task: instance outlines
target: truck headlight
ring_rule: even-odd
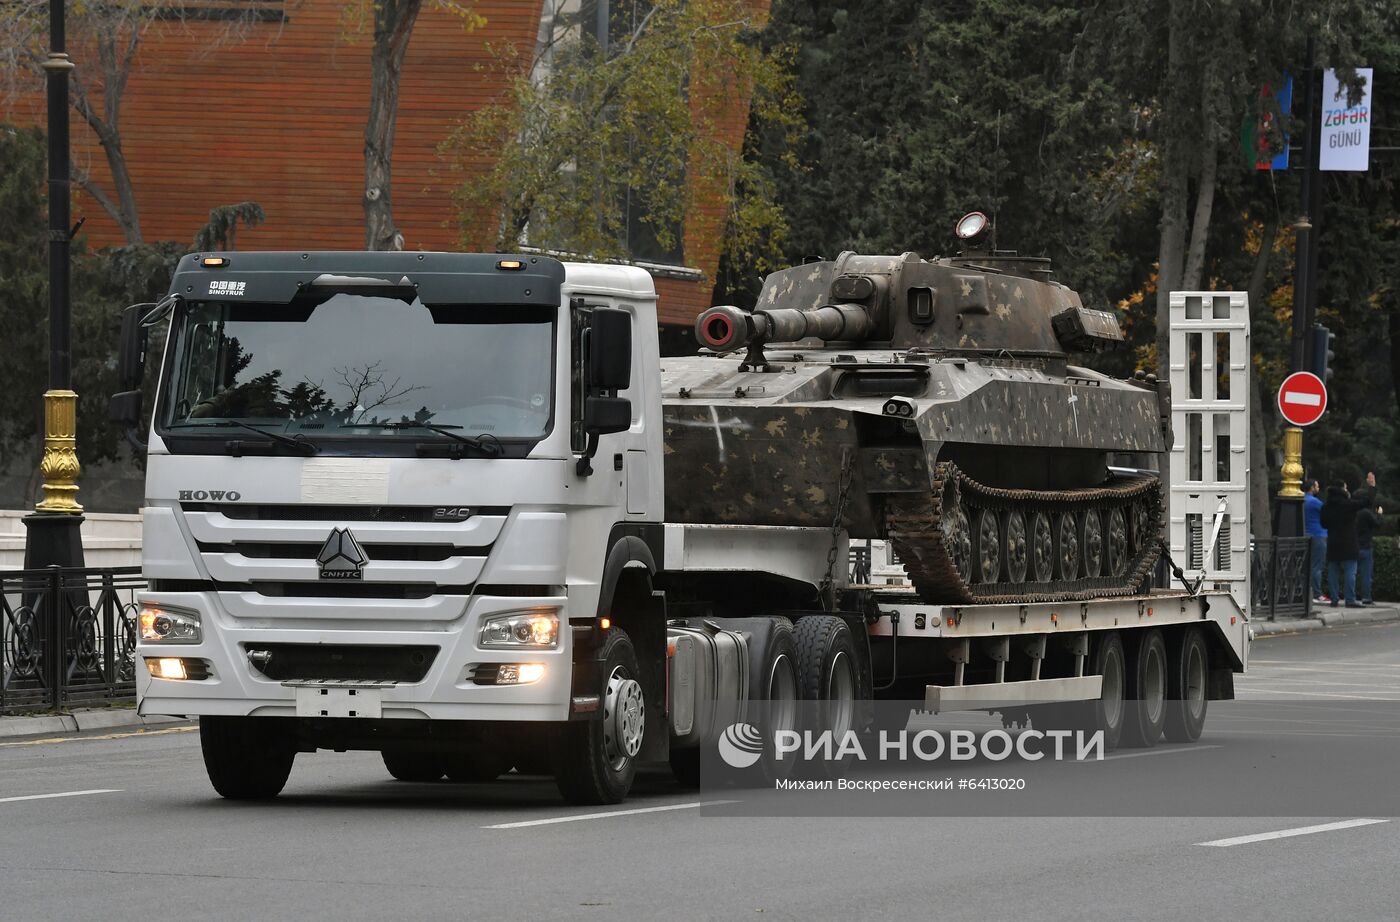
[[[146,605],[141,607],[138,617],[141,641],[145,643],[180,644],[199,644],[202,638],[199,613],[191,610],[166,607],[162,605]]]
[[[480,638],[480,646],[490,648],[518,648],[522,647],[552,649],[557,646],[559,627],[558,608],[548,608],[502,614],[490,617],[484,620]]]

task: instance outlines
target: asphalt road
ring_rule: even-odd
[[[514,778],[491,785],[407,784],[390,780],[375,754],[301,755],[285,794],[272,804],[221,802],[206,784],[195,731],[177,728],[0,743],[0,917],[7,920],[192,918],[403,919],[859,918],[1018,919],[1396,919],[1400,822],[1380,813],[1300,817],[1292,799],[1280,798],[1276,816],[772,818],[714,817],[663,776],[648,777],[625,807],[588,810],[561,805],[548,779]],[[1240,698],[1336,702],[1400,698],[1400,625],[1376,625],[1256,641],[1251,673],[1237,681]],[[1172,766],[1201,786],[1211,784],[1213,771],[1238,771],[1224,760],[1241,735],[1209,726],[1196,752],[1160,747],[1131,765]],[[1311,832],[1296,830],[1341,822],[1347,825]]]

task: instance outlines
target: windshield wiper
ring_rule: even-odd
[[[312,442],[300,435],[293,437],[270,431],[248,423],[232,419],[221,421],[173,424],[168,428],[218,428],[234,426],[265,436],[279,443],[284,444],[297,450],[306,455],[314,455],[319,453],[319,448]]]
[[[489,432],[474,436],[464,435],[452,430],[463,428],[455,425],[448,426],[415,422],[403,421],[381,423],[352,423],[342,424],[337,428],[372,428],[396,430],[419,429],[431,431],[445,436],[461,444],[471,446],[489,457],[499,457],[503,451],[499,439]]]

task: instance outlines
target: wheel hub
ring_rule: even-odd
[[[635,758],[640,750],[644,732],[645,708],[641,685],[620,667],[610,676],[606,690],[603,721],[605,750],[611,767],[618,771],[628,759]]]

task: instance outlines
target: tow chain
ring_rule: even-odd
[[[849,447],[843,450],[843,459],[838,484],[838,495],[835,514],[831,528],[831,534],[826,573],[820,585],[821,599],[824,611],[832,611],[836,608],[835,591],[835,575],[841,534],[843,527],[849,495],[853,480],[852,465],[852,453]]]

